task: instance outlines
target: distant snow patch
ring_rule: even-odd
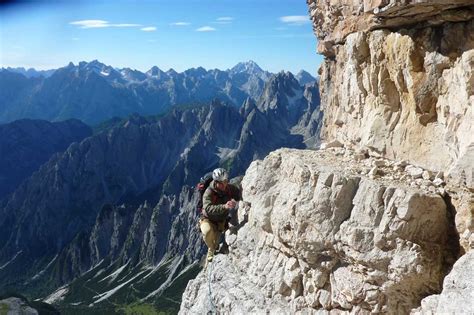
[[[146,270],[151,272],[142,278],[144,279],[140,280],[143,281],[145,280],[152,275],[157,271],[161,269],[163,266],[164,265],[169,262],[169,260],[165,258],[161,260],[159,264],[153,267],[153,266],[146,267]],[[174,260],[171,263],[172,265],[175,260]]]
[[[46,267],[39,272],[34,276],[30,279],[33,280],[35,280],[39,278],[42,274],[43,275],[46,270],[50,267],[53,262],[57,259],[58,255],[55,255],[53,259],[48,263]]]
[[[189,147],[186,147],[182,153],[181,152],[180,158],[184,158],[187,154],[188,155],[191,150]]]
[[[45,299],[43,301],[49,304],[53,304],[60,301],[64,299],[65,295],[68,293],[69,289],[67,286],[65,286],[58,289],[50,295]]]
[[[101,71],[100,74],[104,76],[109,76],[110,74],[110,73],[103,71]]]
[[[100,269],[94,276],[92,279],[96,278],[104,272],[105,272],[105,269]]]
[[[196,265],[200,264],[197,262],[195,262],[185,267],[175,278],[179,278],[181,276]]]
[[[93,297],[99,299],[92,303],[90,304],[92,305],[98,303],[107,299],[110,297],[123,287],[134,280],[138,277],[143,273],[147,271],[148,270],[143,270],[127,281],[108,291],[95,296]]]
[[[141,299],[142,303],[151,297],[159,295],[167,288],[168,288],[177,277],[176,275],[177,271],[181,264],[184,258],[183,256],[174,259],[170,265],[169,269],[168,267],[169,274],[166,280],[161,284],[159,288],[147,295],[145,298]]]
[[[109,283],[113,282],[126,267],[128,265],[128,261],[127,263],[119,268],[114,272],[108,276],[97,282],[101,282],[107,279],[111,279],[109,281]]]
[[[218,147],[218,152],[217,154],[221,160],[224,160],[233,156],[236,151],[235,149],[227,148]]]

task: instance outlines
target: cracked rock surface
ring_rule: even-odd
[[[226,233],[231,252],[228,256],[218,255],[209,269],[190,282],[184,294],[180,312],[184,314],[204,313],[214,307],[218,312],[235,314],[248,313],[309,313],[330,311],[408,313],[411,309],[419,306],[422,298],[441,291],[442,281],[457,254],[448,241],[455,229],[445,201],[439,193],[423,189],[402,180],[390,179],[386,169],[384,175],[370,177],[364,173],[364,162],[352,163],[355,153],[341,153],[341,147],[318,151],[309,151],[282,149],[272,153],[263,160],[252,163],[243,180],[244,200],[253,204],[246,218],[242,210],[239,215],[244,224],[235,234]],[[383,171],[391,161],[374,163],[375,158],[368,158],[369,163],[379,164]]]

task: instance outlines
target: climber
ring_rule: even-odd
[[[218,168],[213,171],[212,176],[213,180],[205,191],[203,197],[203,207],[200,220],[200,229],[203,235],[204,240],[208,248],[206,265],[212,261],[222,234],[228,228],[228,218],[236,215],[237,201],[241,201],[241,192],[239,188],[228,182],[228,172],[222,168]],[[220,250],[221,253],[228,253],[228,247],[225,238]]]

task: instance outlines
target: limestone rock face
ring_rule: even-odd
[[[455,223],[456,231],[448,236],[451,248],[460,247],[461,253],[468,252],[455,266],[452,273],[444,281],[443,293],[428,297],[422,303],[422,312],[447,313],[458,313],[473,311],[472,305],[461,302],[472,298],[463,283],[470,276],[458,271],[471,264],[474,239],[474,76],[474,2],[470,0],[440,1],[436,0],[387,0],[325,1],[307,0],[315,34],[319,38],[318,51],[326,57],[320,71],[321,108],[324,113],[321,137],[324,142],[331,143],[337,141],[348,147],[364,151],[357,158],[362,161],[367,154],[409,162],[401,179],[410,178],[410,187],[419,187],[425,191],[438,192],[446,201],[451,226]],[[381,175],[374,165],[368,174],[374,179]],[[450,187],[461,187],[454,195]],[[458,298],[449,298],[458,293]],[[398,312],[388,307],[389,312]],[[453,286],[450,281],[458,284]]]
[[[321,75],[320,82],[321,104],[324,115],[321,137],[326,141],[338,140],[347,145],[367,146],[392,159],[405,159],[418,166],[447,172],[448,180],[474,190],[473,172],[474,158],[474,71],[474,7],[472,1],[354,1],[343,7],[339,1],[310,1],[309,3],[315,31],[320,41],[320,51],[327,57],[320,70]]]
[[[360,174],[361,169],[348,163],[346,158],[331,151],[303,151],[283,149],[272,153],[263,160],[251,163],[242,182],[245,201],[252,205],[247,217],[243,211],[238,211],[242,227],[234,234],[228,233],[226,237],[230,247],[229,256],[218,255],[208,269],[188,284],[181,307],[181,314],[203,313],[214,308],[219,312],[235,314],[272,312],[279,313],[309,312],[324,310],[406,313],[418,305],[423,297],[441,290],[442,279],[447,272],[446,263],[454,257],[447,241],[454,228],[450,225],[446,204],[439,194],[425,192],[398,180],[388,180],[384,177],[372,179]]]

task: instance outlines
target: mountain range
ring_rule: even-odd
[[[226,167],[233,176],[242,175],[252,160],[263,158],[271,151],[281,147],[304,148],[316,140],[320,127],[319,92],[316,84],[301,85],[290,72],[281,72],[269,77],[256,101],[248,96],[240,108],[215,99],[210,104],[191,108],[176,108],[161,117],[133,115],[126,119],[114,121],[100,132],[71,144],[64,152],[55,154],[0,204],[0,291],[13,290],[57,304],[63,309],[79,310],[90,305],[99,310],[104,307],[115,310],[118,303],[150,302],[163,308],[176,311],[179,304],[170,301],[178,301],[188,280],[196,275],[200,268],[197,263],[203,253],[203,243],[196,227],[198,215],[195,209],[197,197],[193,187],[202,175],[218,166]]]
[[[30,68],[26,69],[23,67],[7,67],[2,69],[11,72],[19,73],[23,75],[28,78],[41,77],[48,77],[52,75],[55,71],[55,69],[45,70],[37,70],[33,68]]]
[[[185,105],[206,104],[215,98],[238,107],[249,97],[257,101],[263,91],[265,83],[273,74],[263,70],[253,61],[244,62],[224,71],[216,69],[208,70],[201,67],[189,69],[180,73],[172,69],[165,72],[155,66],[145,73],[129,68],[117,69],[95,60],[91,62],[81,62],[77,65],[70,64],[53,72],[36,72],[30,68],[27,72],[24,68],[9,68],[0,70],[0,122],[8,122],[22,118],[41,119],[57,121],[74,118],[90,124],[96,124],[113,117],[125,117],[133,113],[144,115],[162,114],[174,106]],[[301,85],[317,81],[309,73],[302,71],[297,75]]]

